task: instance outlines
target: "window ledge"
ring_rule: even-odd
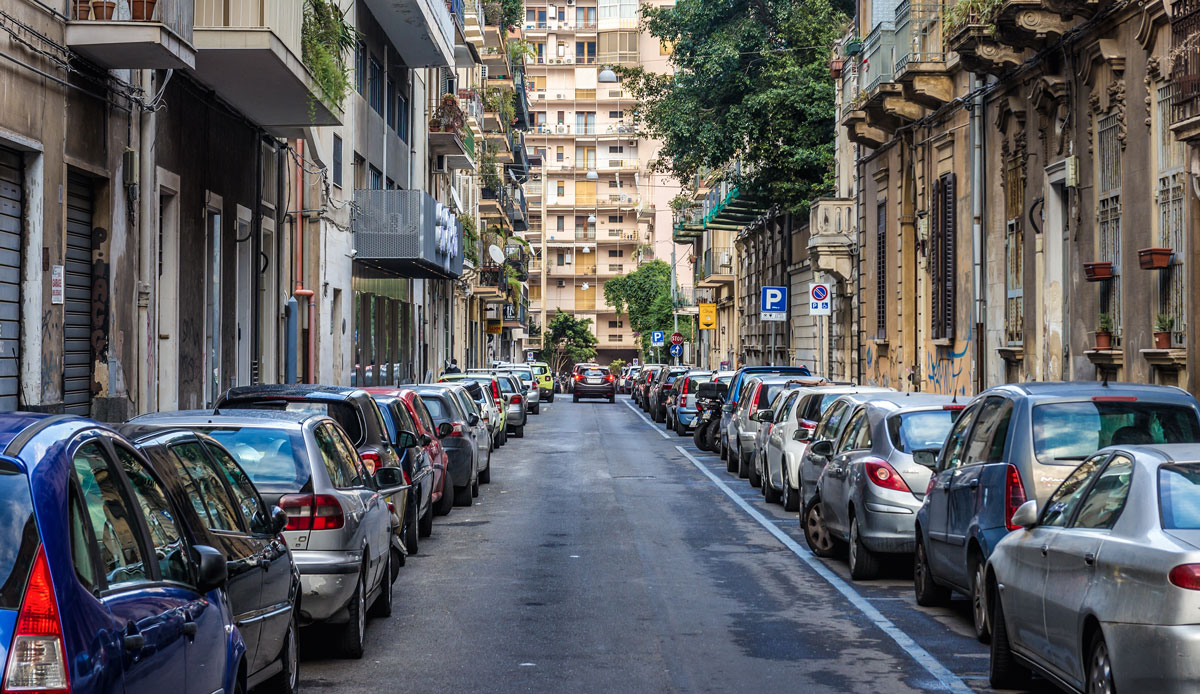
[[[886,338],[870,338],[869,341],[878,346],[886,348],[889,344],[889,340]]]
[[[941,347],[953,347],[954,343],[954,338],[939,338],[931,340],[931,342],[933,345]]]
[[[1123,366],[1124,350],[1109,350],[1088,350],[1084,352],[1085,356],[1095,365],[1105,367],[1119,367]]]
[[[997,352],[1001,358],[1008,362],[1019,362],[1024,360],[1024,354],[1023,345],[1011,345],[997,348]]]
[[[1179,369],[1187,366],[1187,350],[1183,349],[1143,349],[1139,352],[1147,362],[1156,367],[1171,369]]]

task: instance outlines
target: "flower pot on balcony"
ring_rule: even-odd
[[[74,9],[74,14],[73,19],[80,20],[88,20],[90,15],[90,0],[73,0],[72,5]]]
[[[1100,262],[1089,262],[1083,264],[1084,269],[1085,279],[1090,282],[1108,281],[1112,279],[1113,275],[1113,264],[1110,260]]]
[[[853,40],[846,43],[843,49],[843,53],[847,56],[854,56],[860,54],[863,49],[863,45],[861,41],[857,40]]]
[[[1112,346],[1111,342],[1112,336],[1111,332],[1107,331],[1097,331],[1095,334],[1095,344],[1096,350],[1103,351],[1110,350]]]
[[[115,0],[91,0],[92,20],[107,21],[112,20],[115,10],[116,4]]]
[[[154,17],[154,12],[157,0],[130,0],[131,19],[134,21],[152,21]]]
[[[1162,332],[1156,331],[1153,333],[1155,345],[1155,349],[1162,350],[1166,350],[1171,348],[1171,342],[1172,332]]]
[[[833,79],[839,79],[841,76],[844,64],[844,60],[839,58],[835,58],[830,60],[830,74]]]
[[[1138,251],[1140,267],[1147,270],[1156,269],[1165,269],[1170,265],[1173,254],[1173,249],[1167,248],[1145,248]]]

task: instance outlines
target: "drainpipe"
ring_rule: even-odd
[[[140,414],[156,410],[154,385],[157,381],[156,365],[158,336],[154,328],[150,304],[153,294],[153,283],[156,276],[156,256],[154,245],[156,234],[151,231],[156,218],[155,209],[157,197],[154,190],[154,153],[153,148],[156,126],[155,110],[139,110],[139,216],[139,265],[140,281],[138,285],[138,341],[140,357],[138,362],[143,372],[138,380],[137,407]],[[154,70],[146,69],[141,71],[141,83],[145,94],[154,94]]]
[[[314,336],[313,323],[314,319],[313,312],[313,291],[304,287],[304,203],[303,155],[304,149],[304,139],[297,139],[297,172],[296,176],[297,194],[297,207],[295,212],[294,221],[296,265],[296,288],[294,292],[294,296],[304,298],[307,302],[309,335],[306,358],[308,378],[315,382],[315,375],[313,371],[314,361],[312,351]],[[302,377],[296,380],[302,382],[308,382]],[[291,357],[296,360],[298,354]]]
[[[972,100],[972,107],[970,111],[972,167],[971,175],[973,232],[972,237],[973,273],[973,306],[975,366],[975,392],[982,392],[986,381],[984,348],[986,344],[984,333],[986,302],[984,275],[985,269],[983,216],[985,211],[983,195],[984,175],[983,167],[985,153],[982,126],[984,119],[984,97],[977,93]],[[971,74],[970,87],[973,93],[980,87],[978,75]]]

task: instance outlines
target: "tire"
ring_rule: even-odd
[[[419,522],[416,516],[416,511],[414,510],[412,520],[406,524],[404,535],[405,548],[409,555],[417,555],[419,551],[419,540],[420,534]]]
[[[696,427],[693,432],[693,441],[696,448],[701,451],[708,451],[705,439],[706,438],[705,434],[707,427],[704,423]]]
[[[721,448],[723,454],[723,458],[726,462],[727,472],[733,474],[737,474],[739,469],[737,456],[732,449],[727,446],[722,445]]]
[[[453,482],[448,470],[445,475],[443,491],[442,495],[434,511],[436,515],[443,516],[448,515],[452,508],[454,500],[454,491]]]
[[[737,471],[739,479],[749,479],[749,469],[750,463],[741,449],[740,442],[735,454],[737,461]]]
[[[492,468],[490,458],[490,452],[489,454],[486,468],[479,472],[478,478],[479,482],[486,484],[491,483],[491,474]]]
[[[473,498],[477,498],[479,496],[480,488],[480,481],[477,474],[476,480],[471,487],[471,494]]]
[[[991,636],[987,603],[985,572],[986,566],[984,561],[973,552],[971,568],[972,581],[970,597],[972,605],[973,623],[975,634],[980,643],[988,643]]]
[[[454,506],[467,507],[473,505],[472,485],[468,484],[461,487],[455,487],[453,491]]]
[[[805,540],[813,554],[818,557],[825,558],[833,557],[836,553],[836,543],[825,527],[823,520],[823,515],[819,497],[814,496],[805,508],[802,518]]]
[[[524,438],[524,430],[525,426],[523,423],[522,425],[515,427],[513,433],[514,437],[519,438]]]
[[[347,623],[343,626],[340,643],[340,649],[343,656],[352,659],[362,659],[364,652],[366,613],[367,607],[365,603],[365,570],[359,574],[358,584],[348,606],[349,618]]]
[[[710,421],[705,428],[704,437],[704,442],[706,450],[713,452],[717,451],[719,447],[719,443],[718,439],[719,433],[719,421]]]
[[[576,393],[574,394],[573,395],[573,402],[574,402],[578,403],[580,399],[579,395]]]
[[[782,502],[785,511],[792,512],[796,512],[799,510],[800,498],[799,491],[792,488],[788,479],[787,466],[786,461],[781,461],[781,475],[783,483]]]
[[[260,686],[257,691],[269,694],[296,694],[299,690],[299,674],[300,670],[298,652],[298,635],[295,611],[293,611],[292,619],[284,639],[283,648],[279,655],[282,670]]]
[[[682,437],[686,436],[688,432],[686,427],[682,424],[677,415],[674,419],[674,430],[677,436]]]
[[[432,535],[433,523],[434,509],[430,508],[426,512],[418,521],[418,535],[421,537],[428,537]]]
[[[929,566],[927,553],[918,529],[917,544],[914,554],[914,563],[913,578],[917,604],[925,607],[940,606],[946,604],[950,597],[950,590],[938,584],[934,580]]]
[[[775,489],[770,479],[769,469],[764,468],[765,472],[762,478],[762,487],[764,498],[768,503],[779,504],[782,498],[782,491]],[[787,484],[786,479],[783,481],[785,488]]]
[[[393,607],[392,580],[393,563],[392,562],[392,552],[388,551],[388,558],[383,580],[380,587],[380,593],[372,605],[370,611],[370,616],[375,617],[386,618],[391,616]]]
[[[610,394],[607,399],[609,403],[615,403],[616,396],[615,393],[614,394]]]
[[[1089,650],[1089,657],[1087,665],[1087,694],[1115,694],[1116,690],[1112,668],[1111,657],[1102,634],[1098,630],[1092,640],[1092,644]]]
[[[540,401],[539,404],[531,408],[530,413],[536,415],[540,414]]]
[[[880,565],[879,558],[863,543],[859,530],[860,525],[856,516],[851,516],[849,555],[849,567],[852,580],[871,580],[878,576]]]
[[[992,601],[994,605],[993,622],[995,628],[991,644],[989,670],[989,678],[991,686],[996,689],[1023,689],[1030,678],[1030,672],[1016,660],[1012,652],[1007,632],[1007,627],[1001,604],[1002,599],[997,593]]]
[[[553,403],[554,401],[554,393],[553,391],[549,394],[547,402],[549,403]]]

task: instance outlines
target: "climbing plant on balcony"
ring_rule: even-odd
[[[479,266],[479,244],[480,238],[474,215],[464,215],[459,218],[463,228],[463,239],[462,239],[464,258],[476,266]]]
[[[479,164],[483,187],[499,193],[501,185],[501,179],[498,168],[499,164],[495,144],[485,138],[478,146],[481,150],[480,162]]]
[[[354,50],[359,34],[333,0],[306,0],[302,30],[302,60],[312,75],[322,101],[331,106],[340,108],[343,100],[351,87],[350,69],[345,58]]]
[[[949,37],[965,25],[980,25],[987,31],[991,32],[995,30],[995,20],[1005,0],[958,0],[952,5],[946,6],[943,12],[943,33]]]

